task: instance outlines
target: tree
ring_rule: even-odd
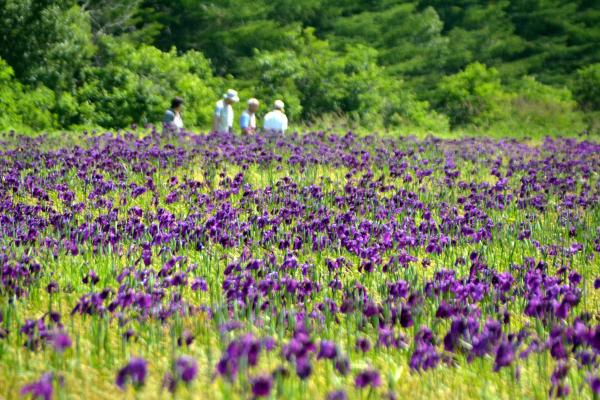
[[[373,48],[360,44],[348,45],[340,50],[335,50],[325,41],[316,38],[313,29],[305,29],[289,41],[288,50],[272,52],[257,52],[254,58],[245,67],[255,79],[253,86],[259,95],[270,100],[280,96],[291,106],[285,108],[292,119],[309,121],[326,114],[345,114],[353,120],[376,126],[399,124],[406,126],[446,129],[445,121],[430,110],[427,102],[418,101],[409,88],[405,87],[402,81],[386,74],[384,69],[377,64],[378,52]]]
[[[407,78],[413,87],[420,91],[431,89],[439,78],[448,56],[448,40],[441,36],[443,25],[435,10],[429,7],[421,11],[417,10],[416,3],[393,4],[386,2],[380,6],[345,17],[339,18],[333,23],[328,39],[334,44],[339,43],[343,46],[348,44],[359,43],[373,47],[378,50],[380,64],[386,66],[390,74]]]
[[[5,0],[0,8],[0,57],[4,58],[12,67],[18,79],[29,85],[43,84],[54,90],[71,91],[82,81],[81,70],[89,61],[93,52],[89,22],[87,17],[73,1],[67,0]]]
[[[144,7],[144,0],[78,0],[82,10],[89,15],[92,29],[94,36],[105,35],[120,36],[127,40],[138,43],[152,43],[154,39],[160,32],[162,25],[156,21],[156,16],[152,7]]]
[[[600,61],[600,48],[596,45],[600,40],[600,9],[597,2],[554,0],[525,0],[517,2],[511,2],[508,13],[515,27],[515,32],[526,42],[526,49],[519,62],[528,65],[527,72],[535,75],[544,82],[555,84],[564,84],[569,80],[569,76],[581,66]]]

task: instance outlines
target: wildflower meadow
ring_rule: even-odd
[[[5,135],[0,154],[0,398],[67,399],[493,399],[600,398],[600,143],[592,140],[553,138],[535,140],[474,138],[390,137],[328,131],[247,136],[182,132],[167,139],[155,131],[132,130],[113,133],[32,137]]]

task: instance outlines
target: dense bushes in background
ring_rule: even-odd
[[[573,90],[575,98],[586,113],[584,117],[585,119],[588,131],[595,132],[600,132],[600,63],[589,65],[578,70],[576,76],[573,86]]]
[[[496,123],[496,129],[505,132],[517,132],[525,127],[524,132],[529,133],[540,133],[557,134],[578,133],[584,131],[587,125],[584,113],[578,109],[577,102],[573,99],[570,91],[566,88],[558,88],[540,83],[534,77],[526,76],[512,84],[508,110],[510,114],[502,120]]]
[[[55,105],[55,96],[53,91],[42,85],[32,88],[24,87],[20,82],[15,79],[13,69],[4,60],[0,58],[0,127],[12,127],[16,129],[28,129],[40,130],[58,127],[57,126],[56,114],[52,113]]]
[[[437,108],[450,117],[450,123],[453,128],[468,127],[486,130],[492,129],[507,133],[511,132],[561,134],[583,131],[586,126],[583,113],[577,110],[577,103],[572,99],[571,92],[565,88],[556,88],[539,82],[531,76],[526,76],[507,85],[503,84],[497,70],[475,62],[458,73],[443,78],[435,95]]]
[[[596,63],[585,67],[577,71],[573,90],[576,98],[584,110],[596,111],[600,111],[600,63]]]
[[[378,50],[365,45],[349,45],[335,52],[327,42],[316,38],[312,29],[307,29],[294,35],[289,35],[290,45],[287,50],[272,52],[257,52],[255,56],[247,61],[248,65],[244,66],[257,79],[249,82],[249,87],[258,96],[269,102],[278,97],[286,99],[287,112],[292,119],[309,121],[325,114],[346,114],[351,120],[377,126],[388,126],[394,124],[436,130],[447,130],[448,126],[445,118],[429,108],[429,103],[417,99],[411,88],[407,87],[401,79],[392,77],[377,63]]]
[[[232,0],[222,1],[108,0],[101,2],[85,0],[6,0],[0,3],[1,110],[0,127],[37,130],[97,126],[116,129],[135,123],[158,122],[171,97],[178,94],[186,99],[185,121],[188,126],[209,127],[213,107],[223,88],[236,87],[244,98],[255,96],[269,104],[274,98],[284,98],[292,123],[306,123],[327,116],[338,115],[354,123],[378,127],[445,131],[451,128],[465,130],[493,130],[505,133],[576,133],[586,129],[599,131],[600,49],[592,45],[600,39],[600,13],[591,2],[551,0],[544,2],[488,2],[465,0],[450,3],[442,1],[336,0],[328,2],[301,0],[276,2]]]
[[[186,120],[190,126],[203,126],[209,123],[216,94],[215,87],[218,81],[213,77],[209,62],[200,52],[190,51],[181,56],[177,55],[175,49],[168,52],[163,52],[152,46],[142,45],[137,48],[129,43],[115,40],[110,37],[105,37],[99,42],[96,64],[85,69],[86,80],[76,92],[77,103],[88,103],[90,112],[77,122],[97,124],[103,126],[123,127],[135,123],[156,122],[161,116],[173,96],[180,95],[186,99]]]

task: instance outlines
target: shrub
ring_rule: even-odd
[[[600,63],[596,63],[583,68],[577,71],[575,81],[573,87],[573,93],[575,98],[583,110],[592,111],[600,110]]]
[[[23,130],[34,130],[38,131],[57,127],[57,119],[53,111],[55,104],[55,99],[53,91],[41,85],[35,88],[31,88],[25,87],[15,79],[13,70],[4,60],[0,58],[0,130],[16,129]]]
[[[154,123],[161,120],[163,111],[169,106],[171,98],[177,95],[182,97],[186,100],[184,118],[187,126],[202,126],[208,124],[212,115],[213,103],[207,99],[217,99],[215,88],[218,84],[218,80],[212,76],[210,64],[200,52],[191,51],[182,56],[178,56],[175,49],[168,52],[163,52],[151,46],[143,45],[137,48],[132,44],[121,42],[105,37],[100,42],[99,57],[100,65],[87,68],[85,72],[87,78],[84,84],[76,93],[77,102],[91,104],[94,111],[91,115],[92,123],[107,127],[125,127],[133,123]],[[88,113],[79,116],[77,123],[84,123]]]
[[[460,127],[471,129],[490,131],[505,134],[560,134],[581,132],[585,128],[584,115],[577,110],[577,105],[568,89],[554,87],[542,84],[532,77],[527,76],[515,82],[510,86],[503,85],[496,70],[477,63],[469,65],[464,71],[444,78],[440,84],[436,93],[437,108],[449,116],[453,128]]]
[[[509,117],[497,123],[496,128],[508,131],[530,134],[564,134],[581,132],[585,128],[584,115],[577,110],[577,103],[573,100],[571,92],[566,88],[558,88],[542,84],[532,77],[527,76],[517,82],[510,96],[510,108]]]
[[[0,58],[0,128],[5,129],[16,123],[21,123],[20,116],[18,115],[17,100],[18,93],[16,89],[19,85],[14,79],[14,74],[13,70],[4,60]]]
[[[468,65],[462,72],[442,78],[435,95],[435,102],[438,110],[448,115],[452,127],[462,126],[472,124],[478,126],[488,126],[504,116],[499,104],[507,100],[507,95],[503,90],[499,75],[496,69],[487,67],[479,62]]]

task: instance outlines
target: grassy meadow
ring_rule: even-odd
[[[386,137],[327,132],[243,137],[232,135],[182,133],[165,139],[152,132],[133,131],[71,137],[5,137],[0,158],[0,398],[13,399],[22,395],[43,398],[49,391],[55,399],[162,398],[195,399],[305,398],[324,399],[433,398],[456,399],[541,399],[558,395],[591,400],[598,397],[600,350],[600,143],[582,138],[521,140],[468,137]]]

